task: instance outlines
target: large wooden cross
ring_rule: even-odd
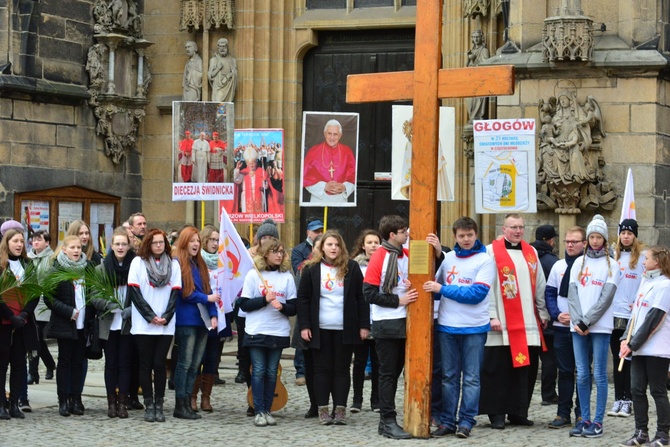
[[[437,218],[437,172],[439,99],[507,95],[514,93],[514,71],[512,66],[480,67],[447,70],[441,68],[442,0],[420,0],[417,4],[415,63],[415,71],[350,75],[347,80],[347,103],[413,100],[413,128],[410,203],[410,222],[411,234],[416,239],[423,239],[428,233],[436,232]],[[429,247],[425,274],[410,274],[411,286],[419,291],[419,300],[408,306],[405,382],[404,429],[416,437],[429,438],[429,432],[433,334],[433,301],[431,295],[423,291],[421,284],[434,278],[434,258]]]

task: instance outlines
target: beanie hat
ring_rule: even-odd
[[[636,220],[634,219],[625,219],[619,224],[618,229],[618,230],[619,235],[622,231],[627,230],[631,232],[635,235],[636,239],[638,236],[638,224]]]
[[[554,227],[551,225],[542,225],[536,228],[535,235],[536,240],[546,241],[555,238],[557,234]]]
[[[0,227],[0,235],[4,236],[5,233],[11,229],[15,229],[22,232],[25,231],[25,230],[22,224],[14,220],[10,219],[3,223]]]
[[[596,233],[601,235],[606,240],[608,240],[608,230],[607,225],[604,219],[601,215],[597,214],[594,217],[587,227],[586,234],[587,241],[591,234]]]
[[[258,242],[262,237],[266,236],[270,236],[279,239],[279,234],[278,229],[274,220],[270,218],[265,219],[258,229],[255,237]]]

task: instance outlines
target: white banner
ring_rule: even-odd
[[[233,200],[234,184],[232,183],[173,183],[172,201],[195,200],[211,200],[215,201],[220,200]]]

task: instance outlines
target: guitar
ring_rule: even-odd
[[[279,363],[277,373],[277,379],[275,388],[273,401],[271,406],[270,411],[274,412],[284,408],[287,403],[288,399],[288,393],[286,388],[281,380],[282,370],[281,364]],[[248,405],[253,408],[253,398],[252,389],[253,388],[249,387],[247,394]]]

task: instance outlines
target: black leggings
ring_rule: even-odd
[[[166,367],[165,363],[172,339],[172,335],[134,335],[135,341],[139,352],[140,362],[140,372],[139,379],[144,399],[153,397],[160,398],[164,398],[166,383]],[[153,373],[153,385],[152,382],[152,371]]]
[[[353,349],[353,345],[344,345],[341,330],[328,330],[320,329],[320,348],[311,350],[313,355],[314,365],[314,388],[317,406],[328,406],[331,393],[334,406],[346,406],[351,383],[350,369]]]

